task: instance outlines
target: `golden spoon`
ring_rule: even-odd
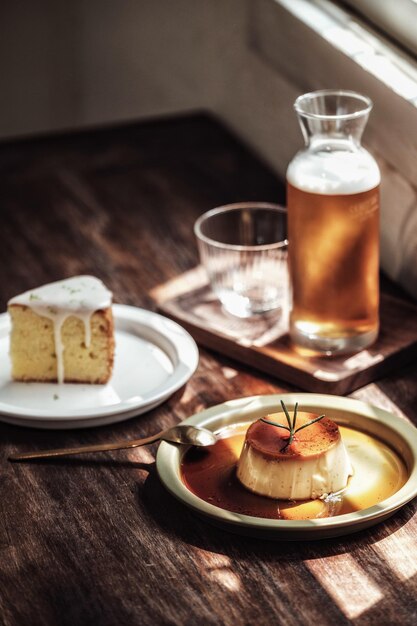
[[[75,455],[83,453],[97,452],[133,448],[150,444],[160,440],[177,443],[198,446],[209,446],[214,444],[218,438],[209,430],[188,425],[178,425],[149,437],[135,440],[85,446],[70,448],[64,448],[23,453],[13,454],[9,456],[8,461],[21,461],[45,458],[52,458],[70,455]]]

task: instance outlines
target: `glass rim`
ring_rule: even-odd
[[[222,243],[203,234],[201,228],[203,223],[212,217],[222,214],[244,209],[252,209],[256,210],[263,209],[270,210],[276,213],[287,214],[287,209],[277,204],[264,202],[244,202],[242,203],[233,203],[216,207],[204,213],[198,218],[194,224],[194,233],[197,239],[209,245],[217,248],[226,250],[255,252],[260,251],[284,248],[288,246],[288,239],[282,240],[268,244],[250,245]]]
[[[345,120],[354,119],[369,114],[373,107],[373,102],[369,97],[352,90],[328,89],[319,90],[310,92],[298,96],[293,105],[296,112],[300,115],[311,119],[330,120],[334,120],[338,119]],[[324,114],[309,112],[307,112],[300,107],[301,103],[308,98],[324,97],[322,96],[347,96],[355,99],[365,105],[360,109],[351,113],[335,114]]]

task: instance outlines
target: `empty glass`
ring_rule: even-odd
[[[287,265],[286,210],[276,205],[267,203],[239,203],[216,208],[202,215],[195,223],[194,231],[197,238],[201,261],[207,273],[213,291],[221,302],[225,310],[234,315],[243,318],[284,307],[287,297],[288,284]]]

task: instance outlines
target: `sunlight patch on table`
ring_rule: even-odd
[[[378,586],[366,573],[350,554],[346,553],[323,559],[315,559],[304,562],[307,567],[348,619],[355,619],[383,598],[383,594]]]
[[[222,372],[224,376],[227,380],[229,380],[237,376],[238,374],[237,370],[234,369],[229,367],[224,366],[223,368],[222,366]]]
[[[139,447],[128,450],[127,456],[130,461],[138,463],[138,462],[143,463],[154,463],[155,459],[154,455],[150,452],[148,448],[144,447]]]
[[[183,404],[187,404],[195,399],[195,391],[192,387],[191,385],[187,385],[184,390],[180,400],[180,404],[185,405]]]
[[[399,417],[406,418],[405,414],[401,410],[376,383],[372,383],[364,387],[357,390],[350,395],[350,397],[369,403],[389,412],[393,413]]]
[[[236,592],[240,591],[242,585],[239,576],[232,571],[232,562],[230,558],[225,555],[210,553],[200,549],[196,549],[197,555],[196,564],[199,569],[202,576],[212,582],[215,582],[231,592]]]
[[[395,533],[389,536],[379,543],[374,545],[373,548],[380,558],[384,560],[387,566],[399,581],[404,582],[410,579],[417,574],[417,560],[415,556],[415,538],[408,535],[404,526]]]

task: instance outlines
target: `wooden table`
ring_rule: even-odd
[[[261,624],[376,625],[417,623],[417,533],[416,502],[409,504],[387,522],[371,529],[342,539],[300,543],[262,541],[227,534],[204,523],[166,493],[155,474],[155,447],[52,462],[12,465],[5,460],[12,451],[145,436],[173,424],[199,410],[231,398],[288,390],[287,385],[202,349],[199,368],[183,392],[147,414],[116,425],[94,429],[54,432],[0,425],[1,447],[0,499],[0,622],[5,625],[48,625]],[[103,279],[115,294],[115,301],[154,309],[149,293],[154,287],[197,264],[197,254],[191,225],[200,213],[218,204],[249,199],[283,201],[283,189],[272,172],[213,119],[197,115],[76,134],[3,144],[0,148],[0,298],[3,311],[10,296],[37,285],[74,274],[91,273]],[[417,421],[417,364],[352,394]]]

